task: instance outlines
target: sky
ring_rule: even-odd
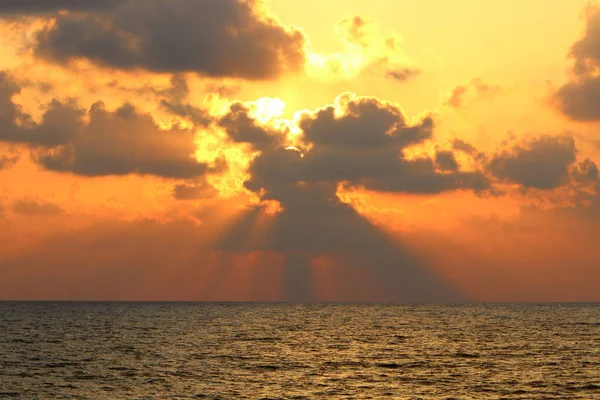
[[[587,1],[369,0],[89,0],[7,0],[0,3],[0,299],[27,300],[312,301],[456,302],[460,301],[600,301],[600,5]]]

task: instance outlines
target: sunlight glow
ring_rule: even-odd
[[[324,80],[347,79],[357,75],[366,64],[367,58],[362,51],[330,54],[323,54],[311,52],[307,54],[307,71],[311,76],[324,79]]]
[[[289,146],[284,149],[286,150],[295,151],[299,153],[300,153],[301,158],[304,158],[305,155],[303,151],[297,147],[295,146]]]
[[[286,106],[284,101],[279,98],[274,98],[264,97],[252,102],[251,114],[262,124],[267,124],[275,121],[279,119],[283,116]]]

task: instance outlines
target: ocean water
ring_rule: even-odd
[[[382,304],[318,304],[166,303],[45,303],[0,302],[0,398],[37,399],[416,399],[600,399],[600,304],[484,304],[407,306]]]

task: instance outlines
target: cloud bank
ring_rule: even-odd
[[[64,1],[46,5],[24,6],[19,9],[17,5],[6,7],[14,12],[49,12],[64,8],[72,12],[51,15],[53,21],[39,32],[34,47],[36,54],[45,59],[63,64],[75,59],[86,59],[103,66],[127,70],[141,69],[159,73],[173,73],[190,72],[209,77],[227,77],[258,80],[275,78],[283,74],[301,71],[305,60],[306,39],[302,31],[284,25],[267,13],[259,0],[176,0],[167,2],[160,0],[124,0],[104,3],[95,8],[93,3],[83,7],[77,2]]]

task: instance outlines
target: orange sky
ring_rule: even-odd
[[[0,299],[134,300],[551,301],[600,301],[596,283],[600,281],[600,145],[598,100],[600,96],[600,8],[583,0],[530,1],[342,0],[292,2],[288,0],[183,0],[168,6],[158,0],[91,1],[74,6],[65,0],[42,0],[0,7]]]

